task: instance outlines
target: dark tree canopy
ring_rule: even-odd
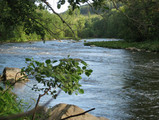
[[[96,11],[100,9],[100,15],[104,18],[96,21],[92,20],[88,20],[81,18],[78,22],[76,26],[80,26],[78,30],[71,26],[72,23],[68,21],[66,22],[61,15],[55,12],[54,10],[46,0],[0,0],[0,39],[5,40],[15,38],[19,35],[22,40],[23,38],[21,34],[16,31],[21,31],[27,35],[32,36],[35,34],[39,36],[37,39],[49,39],[49,37],[46,38],[46,34],[49,33],[54,36],[57,35],[57,38],[63,34],[68,34],[68,36],[72,36],[72,33],[77,34],[73,36],[83,37],[82,36],[90,37],[94,37],[94,33],[98,33],[95,37],[120,37],[126,39],[138,41],[150,40],[158,40],[159,36],[159,21],[158,23],[159,15],[159,0],[126,0],[128,1],[122,0],[92,0],[90,3],[90,0],[67,0],[70,5],[69,7],[69,11],[75,11],[78,7],[79,9],[82,4],[86,3],[92,8]],[[51,9],[54,14],[54,18],[50,17],[45,17],[47,14],[42,11],[47,9]],[[57,8],[61,8],[66,4],[66,0],[61,0],[57,4]],[[50,30],[49,26],[52,21],[57,21],[55,26],[54,24]],[[69,29],[64,28],[65,26],[60,24],[65,24]],[[83,29],[81,25],[88,28]],[[65,33],[58,33],[63,30]],[[73,16],[71,21],[75,21]],[[28,37],[25,39],[29,39]],[[59,19],[56,18],[59,17]]]

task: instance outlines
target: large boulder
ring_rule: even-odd
[[[8,82],[13,83],[23,77],[23,75],[21,75],[20,71],[21,73],[21,69],[19,68],[15,68],[5,67],[3,71],[3,75],[1,76],[1,80],[6,81],[10,81]],[[25,82],[30,80],[27,79],[29,78],[26,78],[21,81],[25,81]]]
[[[47,113],[48,113],[49,117],[48,120],[60,120],[65,118],[69,116],[75,115],[85,112],[85,111],[77,106],[73,105],[65,104],[59,104],[55,106],[54,107],[49,109]],[[103,117],[96,117],[88,113],[85,113],[85,114],[74,117],[69,118],[66,120],[109,120]]]

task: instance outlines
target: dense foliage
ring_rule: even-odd
[[[4,95],[2,88],[0,91],[0,116],[7,116],[11,114],[14,114],[22,112],[22,110],[21,101],[17,102],[17,96],[10,92],[11,91],[6,91]]]
[[[89,0],[75,0],[77,1],[69,0],[70,6],[70,10],[60,15],[69,25],[73,29],[74,33],[70,29],[56,14],[52,14],[47,11],[48,6],[46,1],[40,0],[33,0],[35,1],[30,0],[26,1],[22,0],[13,0],[15,1],[7,0],[0,0],[0,12],[1,10],[0,19],[0,41],[20,41],[37,40],[44,39],[42,40],[69,38],[74,37],[78,38],[99,37],[124,38],[125,40],[134,41],[158,40],[159,36],[158,31],[159,33],[159,21],[158,23],[159,15],[159,0],[136,0],[130,1],[120,0],[93,0],[93,3],[88,5],[80,6],[83,3],[89,3]],[[64,0],[59,0],[57,5],[59,9],[67,2]],[[99,15],[95,15],[93,12],[97,13]],[[46,4],[41,4],[43,2]],[[38,2],[39,4],[35,4]],[[81,8],[80,10],[77,8]],[[69,14],[73,14],[70,16]]]
[[[81,86],[78,81],[82,79],[81,75],[84,74],[88,76],[92,73],[92,71],[91,69],[87,69],[88,66],[87,63],[82,60],[78,59],[66,58],[68,59],[62,59],[58,61],[56,60],[51,60],[49,59],[44,62],[34,61],[36,60],[27,58],[26,61],[28,65],[26,68],[23,68],[22,72],[24,72],[29,76],[33,77],[39,83],[43,84],[44,87],[40,88],[38,87],[36,83],[33,87],[33,90],[38,91],[42,91],[45,93],[47,90],[49,95],[50,94],[54,97],[56,97],[57,91],[58,88],[71,95],[74,91],[76,94],[80,93],[84,93],[83,89],[80,88]]]
[[[30,39],[30,36],[34,36],[34,34],[41,35],[43,34],[43,28],[36,23],[36,18],[40,15],[36,13],[37,6],[33,3],[35,2],[30,1],[14,0],[15,1],[9,0],[1,0],[0,3],[0,12],[1,10],[0,19],[0,23],[1,21],[0,28],[0,39],[3,40],[7,40],[18,41],[26,39]]]
[[[125,17],[123,21],[124,25],[124,33],[125,38],[132,40],[139,41],[151,40],[155,40],[159,39],[159,33],[158,35],[159,29],[159,21],[158,23],[159,15],[159,1],[157,0],[145,0],[139,1],[141,0],[126,1],[122,0],[123,8],[121,9],[126,18]]]
[[[97,21],[92,22],[91,28],[87,31],[88,35],[90,31],[93,31],[93,33],[92,37],[104,37],[119,38],[123,38],[126,40],[133,41],[158,40],[159,38],[158,31],[159,33],[159,21],[158,23],[159,15],[159,9],[158,11],[159,5],[159,1],[155,0],[152,1],[148,0],[141,1],[137,0],[131,1],[126,1],[122,0],[124,1],[112,1],[107,3],[107,7],[109,7],[109,9],[105,9],[105,10],[102,15],[102,18],[97,20]],[[90,28],[86,26],[84,26],[87,28]]]

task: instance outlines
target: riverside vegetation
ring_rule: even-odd
[[[84,43],[84,45],[89,46],[94,45],[100,47],[112,48],[119,49],[127,49],[131,50],[144,51],[151,52],[149,51],[155,52],[159,52],[159,41],[151,41],[137,42],[133,42],[125,41],[119,40],[121,41],[108,41],[96,42],[92,42]]]

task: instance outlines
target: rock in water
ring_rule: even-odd
[[[5,67],[3,71],[3,73],[2,77],[1,77],[3,81],[10,81],[8,82],[13,83],[23,77],[23,75],[21,75],[20,71],[21,73],[21,69],[19,68],[13,68]],[[30,80],[27,79],[29,78],[26,78],[22,81],[26,81],[25,82]],[[15,79],[16,77],[16,81]]]
[[[55,106],[54,107],[49,109],[48,112],[49,116],[50,116],[48,120],[60,120],[66,118],[66,117],[78,114],[85,112],[85,111],[77,106],[73,105],[65,104],[59,104]],[[85,114],[78,116],[69,118],[66,120],[109,120],[103,117],[96,117],[88,113],[85,113]]]

